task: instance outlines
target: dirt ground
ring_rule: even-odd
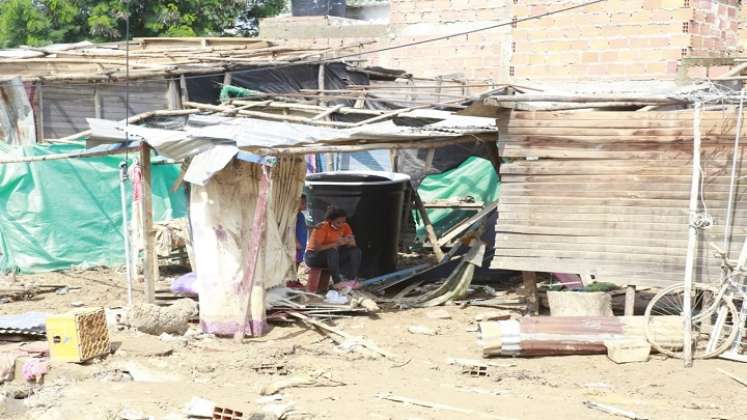
[[[697,361],[694,367],[686,370],[680,361],[655,356],[648,363],[616,365],[604,356],[583,356],[524,359],[493,359],[503,366],[491,367],[489,377],[469,377],[447,362],[448,357],[480,359],[473,319],[486,308],[445,306],[452,319],[436,320],[426,316],[432,308],[381,313],[376,318],[358,317],[336,321],[334,325],[352,335],[363,336],[397,357],[399,363],[369,354],[346,352],[318,333],[297,325],[275,326],[269,336],[237,342],[232,339],[206,338],[174,341],[132,332],[119,332],[112,334],[118,350],[104,359],[86,365],[53,364],[42,386],[30,386],[17,380],[0,386],[0,393],[7,394],[0,419],[118,419],[123,409],[159,418],[177,418],[183,408],[194,396],[209,399],[219,405],[251,413],[258,412],[261,387],[285,377],[256,372],[252,367],[269,362],[285,366],[291,375],[319,375],[325,382],[339,386],[282,389],[282,403],[292,403],[296,411],[307,414],[306,418],[338,420],[359,419],[451,419],[500,418],[527,419],[600,419],[613,417],[586,407],[584,401],[592,401],[635,412],[642,419],[747,419],[747,400],[741,400],[747,389],[717,371],[717,367],[747,379],[747,365],[720,360]],[[82,287],[64,295],[46,294],[33,301],[0,304],[0,315],[30,311],[65,312],[75,301],[90,306],[116,306],[125,304],[126,292],[119,274],[107,271],[90,271],[78,273],[37,275],[38,282]],[[160,382],[136,382],[118,372],[133,363],[160,375]],[[383,393],[454,407],[471,413],[407,405],[376,397]],[[416,335],[407,331],[413,325],[424,325],[438,331],[436,336]],[[1,352],[17,344],[0,345]]]

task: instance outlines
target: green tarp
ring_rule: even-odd
[[[444,200],[454,200],[472,196],[475,201],[486,203],[492,202],[498,199],[500,191],[500,182],[493,166],[490,161],[477,157],[469,157],[458,168],[425,177],[418,188],[418,192],[423,201]],[[458,222],[475,214],[474,210],[470,211],[446,209],[428,209],[428,215],[436,231],[439,236],[448,230]],[[425,235],[424,225],[419,221],[417,228],[418,237],[422,239]]]
[[[28,273],[61,270],[76,266],[115,265],[125,264],[119,185],[119,164],[124,156],[103,157],[8,164],[0,165],[0,265],[1,272],[16,270]],[[154,220],[164,220],[184,216],[186,212],[186,197],[182,188],[173,194],[170,190],[179,174],[179,166],[171,164],[160,164],[153,167],[152,177],[154,201]],[[51,145],[27,147],[17,147],[0,144],[0,156],[34,156],[81,151],[82,145]],[[128,187],[128,211],[131,211],[131,195]]]

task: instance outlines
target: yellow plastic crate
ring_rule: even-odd
[[[74,362],[79,363],[110,352],[110,341],[104,308],[83,308],[63,314],[49,316],[46,321],[46,331],[50,352],[50,356],[53,361]]]

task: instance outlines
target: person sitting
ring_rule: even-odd
[[[346,281],[356,281],[361,261],[361,251],[357,246],[352,230],[347,221],[347,216],[344,210],[330,207],[325,216],[325,220],[312,231],[308,242],[304,259],[307,266],[315,268],[326,268],[329,272],[334,283],[339,284]]]

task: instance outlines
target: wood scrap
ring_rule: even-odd
[[[343,382],[334,380],[327,376],[321,375],[310,376],[306,375],[296,375],[272,382],[262,387],[259,394],[264,396],[275,394],[284,389],[299,387],[333,387],[347,385]]]
[[[635,420],[647,420],[647,418],[639,416],[635,412],[626,411],[616,407],[609,405],[599,403],[592,401],[584,401],[583,404],[589,408],[593,409],[612,415],[622,417]]]
[[[499,420],[514,420],[506,417],[498,416],[469,409],[438,403],[420,400],[394,395],[390,393],[376,393],[376,398],[405,404],[428,408],[440,411],[447,411],[454,412]]]
[[[747,386],[747,380],[745,380],[720,368],[717,368],[717,371],[727,376],[743,386]]]
[[[396,356],[382,349],[373,343],[360,337],[356,337],[348,334],[343,331],[311,318],[301,313],[290,311],[288,315],[300,320],[305,323],[314,326],[319,331],[327,335],[334,334],[329,337],[336,341],[335,336],[344,338],[350,342],[353,342],[397,363],[402,363]]]

